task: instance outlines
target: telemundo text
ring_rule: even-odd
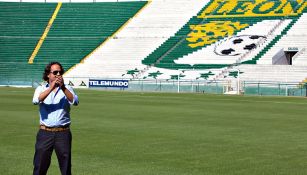
[[[94,79],[90,79],[89,82],[89,87],[93,87],[91,88],[98,87],[106,87],[123,88],[128,88],[129,83],[128,80],[102,80]]]

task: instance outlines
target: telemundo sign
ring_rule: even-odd
[[[94,79],[90,79],[89,82],[89,87],[92,88],[98,87],[96,88],[103,87],[120,88],[128,88],[129,83],[128,80],[102,80]]]

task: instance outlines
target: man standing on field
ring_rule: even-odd
[[[39,105],[40,123],[40,128],[37,134],[35,148],[33,175],[46,175],[49,167],[53,150],[55,150],[58,160],[61,172],[62,175],[71,175],[71,147],[72,137],[70,129],[70,106],[79,104],[78,97],[70,86],[64,84],[63,75],[64,71],[61,64],[58,62],[52,62],[46,66],[43,74],[43,78],[47,83],[46,85],[42,85],[36,88],[33,98],[33,104]]]

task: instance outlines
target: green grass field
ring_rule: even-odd
[[[80,105],[72,108],[73,155],[72,160],[72,166],[73,174],[93,175],[97,174],[110,175],[214,175],[218,174],[233,175],[271,175],[275,174],[296,175],[307,174],[307,98],[297,98],[249,96],[234,96],[195,94],[144,93],[118,92],[87,90],[76,90],[80,100]],[[34,145],[39,123],[38,107],[31,104],[34,89],[29,88],[24,89],[1,87],[0,92],[0,174],[13,175],[31,174],[33,166]],[[56,157],[54,152],[49,170],[49,175],[56,175],[60,174]]]

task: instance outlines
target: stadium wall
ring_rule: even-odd
[[[131,92],[162,92],[185,93],[200,93],[223,94],[252,95],[259,95],[282,96],[307,96],[306,85],[299,82],[272,82],[242,81],[237,77],[237,82],[234,86],[231,81],[219,81],[197,80],[181,80],[178,74],[179,79],[165,80],[155,80],[133,79],[128,80],[124,79],[108,79],[96,77],[95,78],[81,77],[68,77],[65,79],[65,83],[76,88],[84,88],[104,90],[133,91]],[[123,80],[127,82],[127,85],[122,85],[111,87],[110,85],[112,81],[119,81],[121,84]],[[98,82],[98,86],[91,86],[91,80],[100,80],[105,83]]]

